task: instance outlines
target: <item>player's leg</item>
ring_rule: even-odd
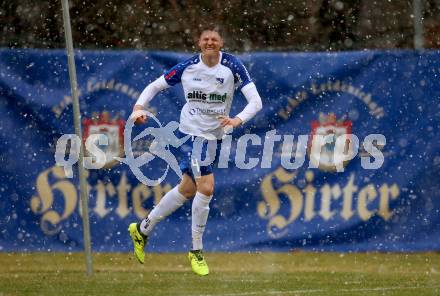
[[[180,184],[176,186],[165,194],[157,205],[153,209],[148,216],[144,220],[140,222],[140,231],[143,235],[148,236],[151,232],[157,223],[161,221],[182,206],[188,199],[192,199],[196,192],[196,187],[194,183],[191,178],[187,174],[183,174]]]
[[[187,151],[186,144],[184,144],[175,151],[174,150],[175,155],[179,161],[181,170],[183,175],[180,184],[175,187],[165,194],[159,202],[145,219],[140,222],[130,224],[129,230],[134,246],[134,252],[136,257],[140,263],[143,263],[145,258],[144,249],[149,235],[157,223],[162,220],[183,205],[186,200],[192,198],[196,192],[196,185],[192,178],[188,173],[190,170],[190,156]]]
[[[203,242],[202,240],[209,213],[209,204],[213,195],[214,189],[214,175],[211,173],[207,175],[203,175],[196,179],[197,188],[197,192],[193,200],[192,207],[192,241],[193,245],[192,249],[189,253],[189,259],[194,272],[199,275],[206,275],[209,273],[209,269],[203,255]]]
[[[197,187],[197,192],[195,195],[192,205],[192,228],[193,250],[199,250],[203,249],[202,237],[204,232],[208,217],[209,211],[209,204],[213,195],[214,189],[214,176],[212,173],[196,179]]]
[[[186,174],[184,174],[179,185],[176,186],[165,194],[157,205],[153,209],[145,219],[137,223],[130,224],[129,229],[130,235],[132,238],[134,246],[134,252],[136,257],[140,263],[144,263],[144,249],[148,239],[148,237],[158,222],[164,219],[179,208],[189,199],[193,198],[196,192],[196,186],[191,177]]]
[[[192,177],[190,177],[186,172],[183,176],[181,181],[179,185],[178,184],[179,190],[179,192],[188,199],[192,199],[195,195],[197,191],[196,183],[194,181]]]

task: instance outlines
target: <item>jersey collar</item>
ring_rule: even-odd
[[[200,52],[199,56],[199,59],[202,65],[207,68],[210,69],[216,68],[217,67],[221,64],[223,52],[221,51],[219,51],[219,60],[217,64],[211,67],[210,67],[203,62],[202,58],[202,54]]]

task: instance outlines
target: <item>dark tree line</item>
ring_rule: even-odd
[[[219,25],[224,33],[228,50],[237,51],[260,50],[288,50],[311,51],[336,50],[357,50],[367,48],[411,48],[413,44],[413,18],[412,1],[400,0],[297,0],[283,1],[237,0],[214,1],[198,0],[104,0],[86,1],[71,0],[71,15],[75,47],[88,48],[124,48],[178,50],[193,50],[200,28],[214,24]],[[64,48],[62,13],[60,1],[20,0],[22,1],[3,1],[0,5],[0,47]],[[427,48],[440,48],[440,0],[424,0],[424,17],[426,44]]]

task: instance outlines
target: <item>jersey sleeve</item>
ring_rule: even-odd
[[[229,67],[232,72],[234,76],[234,83],[238,86],[236,87],[240,90],[245,86],[253,82],[246,68],[242,62],[236,57],[232,55],[224,53],[223,54],[223,59],[222,63],[226,66]]]
[[[170,69],[164,72],[164,76],[165,80],[168,84],[168,85],[173,86],[181,82],[181,78],[184,71],[187,67],[198,62],[198,56],[195,56],[187,60],[177,64]]]

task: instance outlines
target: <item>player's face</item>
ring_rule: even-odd
[[[201,35],[198,44],[201,50],[204,55],[218,55],[219,52],[223,46],[223,40],[219,34],[218,32],[212,31],[203,31]]]

